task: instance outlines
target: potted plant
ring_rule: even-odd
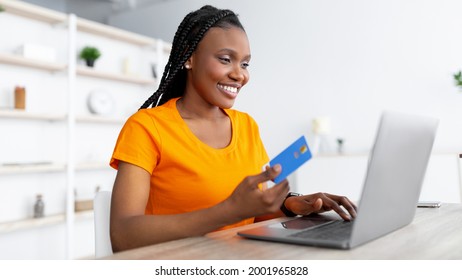
[[[85,60],[87,66],[92,67],[94,66],[94,63],[101,55],[100,51],[97,48],[89,46],[86,46],[81,50],[80,55],[79,55],[81,59]]]
[[[458,72],[453,75],[455,81],[455,85],[458,87],[462,89],[462,71],[460,71]]]

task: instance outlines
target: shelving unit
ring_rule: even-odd
[[[48,137],[56,141],[65,141],[66,158],[64,162],[55,162],[55,160],[31,162],[0,162],[0,180],[23,180],[21,175],[56,177],[66,177],[65,194],[61,202],[53,202],[59,204],[66,203],[61,213],[48,215],[43,218],[35,219],[25,216],[21,219],[0,219],[0,235],[20,231],[33,233],[38,227],[52,230],[56,227],[47,227],[53,225],[65,228],[66,236],[63,256],[68,259],[86,257],[74,253],[76,247],[82,247],[77,239],[83,237],[75,235],[76,223],[84,223],[89,225],[93,216],[92,211],[74,212],[74,191],[81,185],[93,182],[92,188],[97,183],[97,176],[110,177],[113,171],[108,165],[109,158],[84,158],[78,146],[83,144],[77,140],[86,130],[95,131],[104,130],[119,131],[127,117],[125,111],[122,117],[117,115],[106,116],[94,115],[79,107],[85,106],[79,96],[88,91],[88,85],[95,86],[112,87],[111,94],[124,96],[116,91],[120,87],[124,89],[124,95],[130,95],[134,91],[150,93],[159,81],[145,74],[138,75],[118,73],[114,68],[89,68],[78,64],[76,60],[77,45],[92,36],[99,42],[110,42],[110,49],[119,44],[123,46],[132,45],[144,52],[152,53],[156,60],[157,73],[160,73],[162,64],[171,48],[170,44],[151,38],[80,18],[74,15],[57,12],[19,1],[0,0],[0,4],[5,11],[0,16],[7,14],[48,24],[50,30],[66,30],[67,52],[61,62],[50,62],[28,59],[7,50],[2,50],[0,45],[0,67],[7,65],[15,66],[7,71],[19,71],[31,69],[40,77],[48,75],[58,82],[44,89],[44,92],[59,91],[58,96],[62,96],[64,104],[59,106],[60,111],[43,109],[38,112],[26,110],[0,109],[0,122],[20,125],[32,122],[37,125],[44,126],[47,131],[57,127],[60,134],[56,136],[44,134],[39,137]],[[84,137],[85,142],[95,136],[90,134]],[[100,149],[95,145],[91,144],[89,148]],[[94,235],[86,231],[86,236]],[[105,147],[112,145],[105,142]],[[40,88],[35,90],[41,94]],[[41,96],[36,98],[47,98]],[[111,141],[115,142],[115,137]]]

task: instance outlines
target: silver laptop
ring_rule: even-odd
[[[368,166],[361,197],[358,205],[357,218],[351,222],[344,221],[335,215],[312,215],[296,218],[283,223],[276,223],[238,232],[238,235],[249,238],[263,240],[326,247],[346,249],[352,248],[385,235],[407,225],[413,220],[421,188],[434,141],[438,124],[437,119],[394,112],[384,112],[381,117],[374,145],[369,158]]]

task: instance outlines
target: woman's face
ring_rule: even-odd
[[[249,81],[249,74],[247,69],[250,59],[250,49],[248,39],[246,33],[241,29],[236,27],[224,28],[216,27],[209,29],[186,64],[189,67],[185,94],[195,94],[203,99],[208,104],[222,108],[231,108],[240,90]]]

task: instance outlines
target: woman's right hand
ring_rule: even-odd
[[[268,189],[260,189],[258,185],[274,179],[281,171],[281,165],[276,165],[272,167],[266,167],[265,171],[256,175],[246,177],[236,188],[229,198],[224,202],[228,203],[231,208],[232,213],[236,213],[238,220],[248,219],[247,218],[265,215],[277,212],[284,201],[289,190],[289,185],[287,179],[281,182]]]

